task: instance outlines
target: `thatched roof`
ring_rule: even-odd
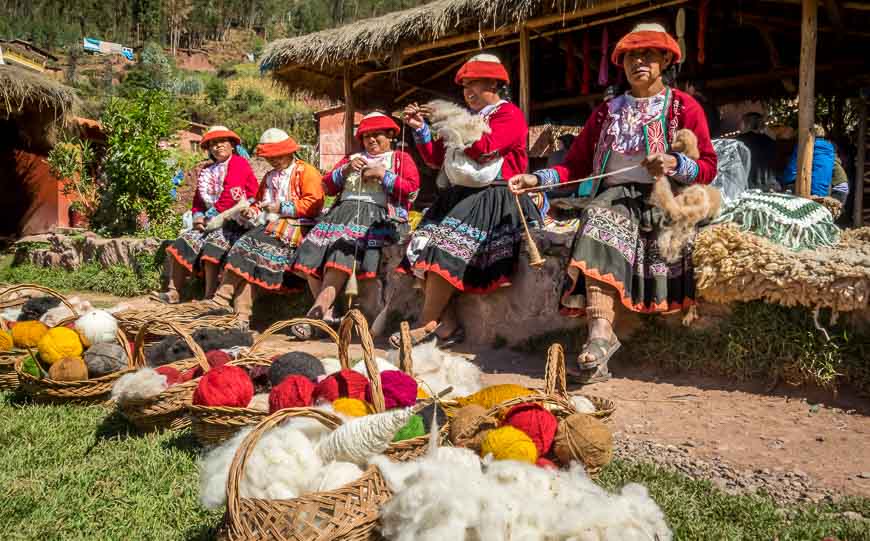
[[[74,90],[35,72],[12,66],[0,65],[0,118],[7,118],[29,113],[38,113],[51,116],[56,120],[62,120],[71,112],[78,102]]]

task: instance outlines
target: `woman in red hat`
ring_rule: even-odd
[[[197,177],[197,187],[192,206],[193,228],[183,234],[167,249],[167,253],[173,258],[168,289],[157,297],[167,303],[174,304],[180,301],[179,289],[190,274],[205,271],[206,299],[214,295],[218,284],[219,266],[229,247],[245,232],[245,227],[232,219],[224,222],[222,227],[206,233],[208,221],[231,208],[242,198],[252,198],[256,195],[258,184],[256,177],[247,160],[233,152],[241,141],[238,135],[224,126],[213,126],[205,134],[200,142],[200,147],[207,151],[214,163],[202,169]]]
[[[337,196],[336,202],[329,211],[306,236],[295,255],[294,271],[307,279],[315,301],[307,316],[332,322],[334,302],[353,272],[358,280],[374,279],[378,271],[383,247],[398,240],[402,229],[407,227],[408,211],[419,190],[419,175],[413,159],[404,151],[393,151],[391,144],[399,132],[399,127],[389,116],[379,113],[372,113],[363,117],[355,134],[365,150],[342,159],[331,172],[322,177],[326,194]],[[299,339],[309,339],[313,333],[309,325],[296,325],[291,330]]]
[[[241,327],[246,329],[249,325],[252,310],[254,285],[265,291],[289,293],[300,291],[305,284],[292,271],[292,261],[297,247],[305,234],[313,225],[323,206],[324,196],[320,173],[315,167],[294,156],[299,146],[285,131],[271,127],[262,134],[255,153],[266,160],[272,168],[264,177],[254,203],[242,212],[242,217],[255,227],[236,242],[227,255],[222,282],[213,299],[218,304],[227,307],[233,304]]]
[[[605,173],[614,175],[579,185],[591,189],[592,200],[584,210],[574,242],[561,304],[564,315],[587,317],[588,339],[577,360],[577,369],[568,369],[574,378],[585,383],[609,378],[608,361],[621,345],[613,329],[616,305],[621,304],[627,310],[644,313],[665,312],[685,308],[694,303],[695,289],[690,255],[686,254],[677,263],[666,263],[658,252],[657,241],[662,214],[648,202],[655,177],[666,175],[676,187],[697,183],[709,184],[716,175],[717,161],[702,108],[690,95],[664,85],[661,72],[682,58],[679,44],[658,24],[642,24],[619,41],[611,57],[613,63],[623,68],[631,88],[627,94],[615,97],[594,110],[561,165],[529,175],[521,174],[511,179],[511,188],[517,191],[540,184],[551,185]],[[689,129],[697,136],[699,156],[697,160],[670,150],[676,131]]]
[[[493,176],[480,183],[461,183],[448,170],[455,158],[445,161],[447,150],[442,140],[433,140],[429,126],[424,118],[425,111],[415,103],[404,110],[404,122],[414,129],[417,148],[428,166],[443,170],[451,185],[442,192],[413,235],[406,255],[398,270],[413,274],[425,284],[424,302],[418,327],[410,333],[415,344],[438,337],[444,347],[464,340],[464,331],[447,308],[454,293],[486,293],[509,285],[519,259],[522,229],[520,212],[506,182],[512,176],[525,172],[528,162],[527,141],[528,127],[522,112],[517,106],[503,99],[501,93],[509,82],[508,73],[497,57],[490,54],[478,54],[461,66],[454,81],[463,87],[463,95],[467,106],[486,121],[491,131],[465,149],[460,159],[473,162],[477,168],[501,161]],[[530,226],[540,225],[541,215],[528,195],[519,199]],[[398,348],[399,335],[392,335],[391,342]]]

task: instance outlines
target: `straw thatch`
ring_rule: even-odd
[[[64,119],[76,106],[78,101],[73,90],[40,74],[12,66],[0,65],[0,118],[6,118],[33,113],[47,114],[56,121]]]

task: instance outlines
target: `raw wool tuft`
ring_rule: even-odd
[[[572,395],[571,400],[577,412],[582,413],[591,414],[595,413],[597,409],[593,403],[589,399],[584,396],[580,395]]]
[[[484,118],[455,103],[444,100],[432,100],[424,105],[430,112],[428,119],[432,130],[443,142],[446,148],[455,147],[464,149],[480,139],[483,135],[491,133],[491,129]]]
[[[386,359],[379,357],[375,357],[375,362],[378,372],[381,373],[387,371],[393,371],[397,370],[397,366]],[[362,359],[352,366],[352,370],[368,378],[368,372],[364,361]]]
[[[338,461],[327,464],[319,471],[319,478],[315,478],[311,486],[308,486],[306,492],[315,492],[319,493],[333,491],[345,486],[359,479],[364,473],[362,469],[355,464],[348,462],[342,462]]]
[[[117,340],[116,335],[118,328],[118,322],[111,314],[103,310],[93,310],[86,313],[75,321],[75,327],[82,338],[83,343],[89,347],[104,343],[115,343]]]
[[[75,314],[63,304],[61,304],[45,312],[39,319],[44,323],[50,327],[56,326],[65,320],[79,314],[83,314],[95,310],[89,301],[83,300],[76,296],[66,299],[75,309]]]
[[[341,371],[341,364],[339,359],[330,357],[321,359],[322,364],[326,375],[329,375]]]
[[[444,398],[453,398],[470,395],[482,389],[480,369],[464,357],[446,352],[438,348],[434,340],[414,347],[412,351],[412,357],[414,361],[414,376],[420,383],[420,387],[430,394],[437,393],[449,386],[453,386],[453,391]],[[390,361],[398,364],[398,352],[393,350],[390,354]]]
[[[247,407],[249,409],[253,409],[258,411],[267,412],[269,411],[269,393],[261,393],[253,396]]]
[[[292,427],[301,432],[313,443],[317,444],[326,436],[330,434],[332,430],[326,427],[320,422],[314,419],[306,417],[295,417],[287,420],[285,424]],[[328,404],[314,407],[314,409],[338,416],[343,421],[349,419],[336,411]]]
[[[245,427],[240,430],[230,439],[203,455],[198,462],[200,491],[200,502],[206,509],[218,509],[226,504],[226,488],[230,466],[235,454],[242,442],[252,431],[252,427]]]
[[[150,398],[159,394],[168,388],[167,376],[157,373],[153,368],[143,368],[138,371],[121,376],[115,383],[112,388],[112,398],[116,400],[120,403],[130,400],[138,400]]]
[[[356,418],[347,422],[339,427],[319,443],[317,448],[319,456],[326,463],[338,460],[352,462],[363,466],[373,456],[384,452],[389,446],[395,435],[408,421],[412,415],[411,409],[398,409],[377,414]]]
[[[48,311],[60,305],[61,303],[60,299],[52,296],[42,296],[40,297],[32,297],[26,300],[16,321],[22,322],[27,321],[38,321]]]

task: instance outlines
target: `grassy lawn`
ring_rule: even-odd
[[[139,436],[128,432],[125,423],[104,407],[46,406],[22,403],[15,394],[0,395],[0,449],[4,449],[0,463],[0,531],[3,539],[197,540],[211,539],[223,513],[205,511],[199,506],[196,457],[199,450],[188,433]],[[697,481],[645,464],[618,462],[605,469],[600,482],[612,489],[633,481],[645,484],[666,513],[677,539],[740,539],[819,540],[828,535],[843,540],[870,539],[870,525],[845,520],[830,514],[853,510],[870,517],[870,500],[853,500],[833,506],[780,509],[770,500],[760,497],[733,497],[717,491],[710,483]]]

